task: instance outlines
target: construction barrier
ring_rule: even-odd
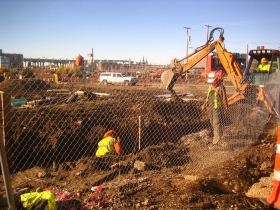
[[[268,198],[267,197],[267,202],[273,206],[275,208],[280,209],[280,126],[278,126],[278,135],[277,139],[276,152],[274,168],[274,177],[273,188],[272,192]]]

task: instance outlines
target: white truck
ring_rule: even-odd
[[[126,86],[133,85],[137,85],[135,84],[139,81],[138,80],[136,77],[130,76],[126,76],[125,73],[115,72],[102,72],[99,77],[100,84],[102,83],[103,85],[114,84],[122,84]]]

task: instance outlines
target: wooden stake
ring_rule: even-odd
[[[141,147],[141,124],[142,126],[141,120],[141,116],[139,116],[139,128],[138,129],[139,131],[138,136],[139,134],[138,139],[138,148],[140,151]]]

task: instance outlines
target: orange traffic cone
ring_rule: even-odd
[[[274,179],[273,188],[272,192],[268,198],[266,199],[268,203],[277,209],[280,209],[280,126],[278,126],[277,139],[276,154],[275,158],[274,171]]]

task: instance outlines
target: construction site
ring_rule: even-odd
[[[160,83],[142,81],[133,86],[109,84],[99,81],[62,82],[57,80],[49,82],[37,78],[15,79],[6,79],[0,83],[0,90],[9,103],[4,103],[5,129],[5,148],[9,172],[10,183],[16,209],[24,209],[19,195],[35,192],[39,189],[54,193],[57,209],[212,209],[268,209],[272,208],[260,200],[272,197],[275,152],[278,134],[279,90],[279,51],[264,50],[260,53],[249,52],[252,59],[245,70],[240,70],[231,53],[219,48],[222,35],[215,43],[210,39],[205,46],[198,50],[199,58],[194,54],[189,56],[188,63],[182,65],[182,61],[174,62],[175,67],[162,74]],[[212,149],[213,133],[207,109],[203,109],[209,86],[206,81],[186,80],[185,76],[190,68],[214,50],[218,54],[229,82],[225,86],[229,104],[222,122],[223,127],[222,144],[221,149]],[[99,142],[108,130],[115,130],[123,151],[123,155],[105,155],[101,157],[96,157]],[[254,77],[251,70],[263,56],[267,56],[271,63],[271,71],[261,75],[265,76],[265,80],[261,80],[258,75]],[[0,190],[4,198],[8,192],[2,172]]]

